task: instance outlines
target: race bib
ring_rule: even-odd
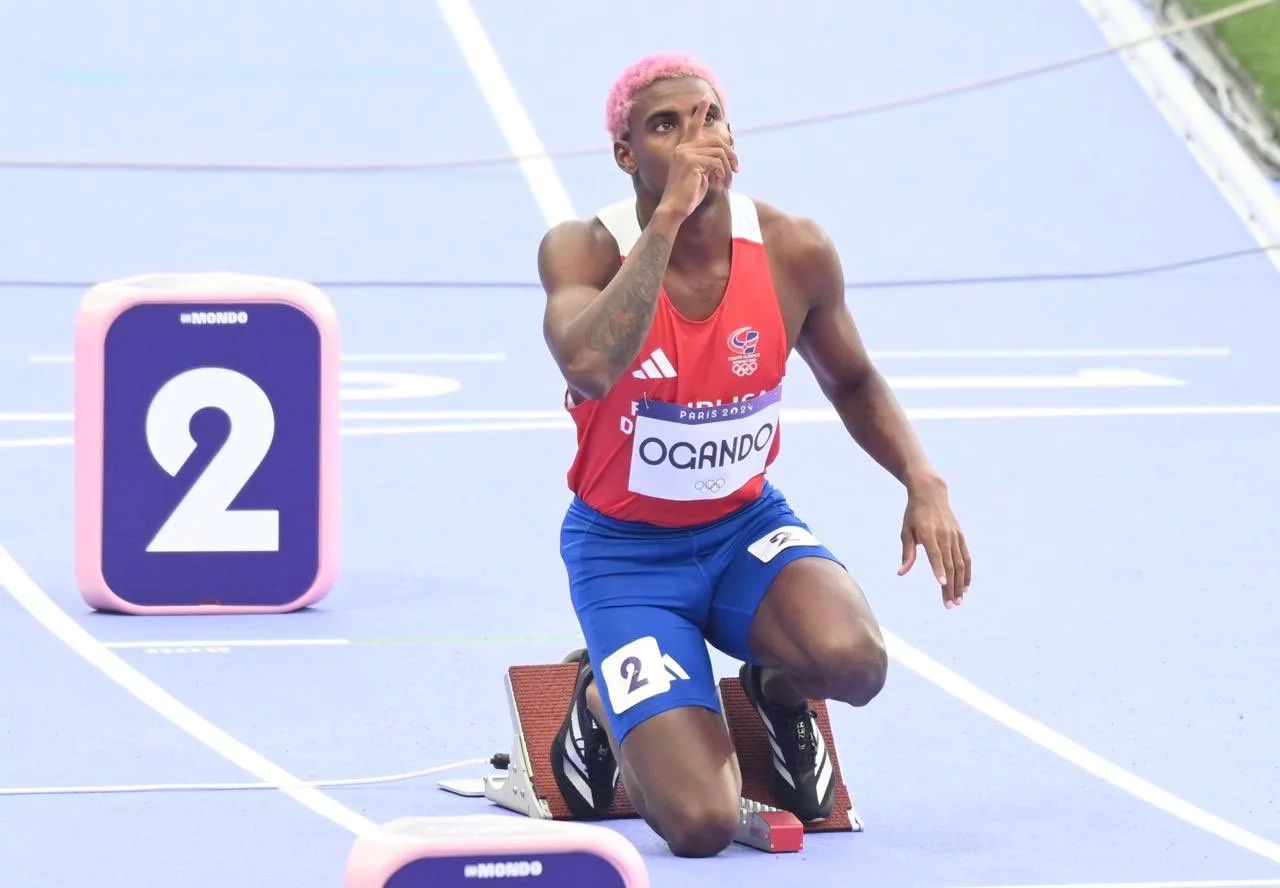
[[[608,698],[616,714],[621,714],[641,702],[667,692],[676,680],[689,680],[689,675],[675,659],[661,650],[655,636],[646,636],[628,643],[604,659],[600,664],[597,675],[603,675],[608,689]]]
[[[781,386],[763,395],[732,404],[709,407],[689,407],[642,399],[637,408],[628,487],[632,492],[661,499],[680,501],[715,499],[728,496],[765,470],[770,452],[778,432]]]

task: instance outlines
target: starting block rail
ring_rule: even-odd
[[[513,730],[511,755],[494,757],[493,762],[499,773],[483,778],[483,796],[498,806],[534,819],[563,821],[574,820],[550,770],[549,751],[569,706],[577,672],[576,663],[511,666],[504,679]],[[805,823],[778,807],[772,788],[772,755],[765,730],[736,677],[725,677],[719,682],[719,692],[729,730],[737,751],[743,779],[743,797],[740,802],[741,819],[736,842],[770,852],[800,851],[805,833],[861,831],[863,827],[842,776],[827,709],[823,700],[812,703],[835,770],[836,794],[832,815],[824,820]],[[639,817],[621,783],[612,805],[601,819],[622,819]]]

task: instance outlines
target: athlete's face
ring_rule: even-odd
[[[665,189],[668,173],[676,147],[685,137],[701,99],[713,89],[704,79],[693,77],[681,77],[656,81],[638,94],[629,119],[630,130],[626,138],[615,143],[615,159],[621,169],[639,179],[640,185],[655,196],[661,196]],[[718,136],[732,146],[733,139],[718,98],[713,98],[703,125],[703,136]]]

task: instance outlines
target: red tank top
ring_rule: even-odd
[[[635,360],[603,398],[574,405],[567,394],[565,404],[577,427],[577,453],[568,474],[568,487],[591,507],[614,518],[670,527],[688,526],[715,520],[755,500],[763,490],[766,470],[778,454],[781,385],[786,369],[787,339],[753,200],[730,191],[732,226],[731,270],[722,302],[708,319],[694,322],[680,314],[662,289],[649,335]],[[606,207],[596,215],[612,234],[624,259],[641,235],[634,198]]]

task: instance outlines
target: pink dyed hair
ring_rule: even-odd
[[[688,55],[676,52],[668,52],[647,56],[629,66],[619,77],[609,91],[606,103],[606,129],[613,139],[620,139],[629,127],[629,116],[634,106],[636,95],[657,80],[687,76],[701,78],[711,85],[723,109],[726,100],[723,88],[718,78],[708,65]]]

